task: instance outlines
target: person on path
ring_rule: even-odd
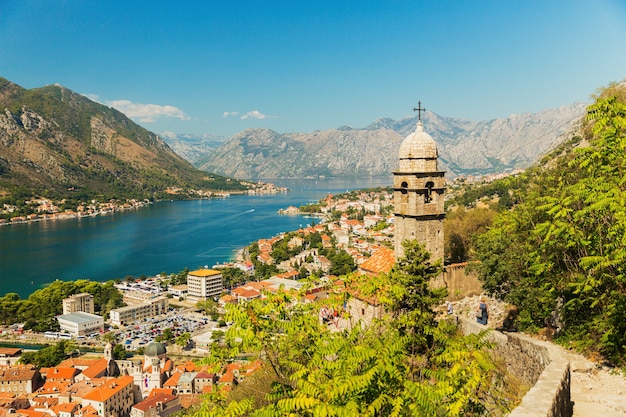
[[[485,302],[485,298],[483,297],[476,310],[476,316],[477,322],[483,325],[486,325],[488,321],[488,314],[489,316],[488,308],[487,304]]]

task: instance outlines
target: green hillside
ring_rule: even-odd
[[[0,191],[0,196],[37,195],[72,198],[79,194],[84,197],[111,198],[159,198],[169,188],[180,189],[179,197],[191,190],[242,190],[247,187],[238,181],[200,171],[176,154],[156,135],[141,127],[118,111],[90,100],[59,85],[53,85],[27,90],[0,77]]]
[[[510,209],[500,211],[488,231],[478,236],[473,242],[474,255],[479,262],[476,267],[487,291],[517,306],[518,312],[511,318],[519,330],[542,330],[559,341],[577,349],[599,354],[615,364],[623,364],[626,356],[626,219],[626,82],[606,87],[589,108],[584,124],[571,141],[565,144],[519,178],[508,180],[510,201],[517,203]]]

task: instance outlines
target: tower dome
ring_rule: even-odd
[[[161,343],[157,342],[152,342],[145,347],[144,354],[145,356],[154,357],[159,357],[166,354],[166,350],[165,346]]]
[[[423,124],[420,119],[417,124],[416,130],[405,138],[401,144],[399,151],[399,168],[401,172],[412,172],[416,171],[421,172],[432,172],[437,171],[437,156],[438,158],[437,148],[434,140],[424,129]]]

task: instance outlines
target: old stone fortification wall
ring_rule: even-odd
[[[444,287],[448,288],[448,297],[445,298],[450,301],[456,301],[468,297],[474,296],[482,293],[482,285],[475,274],[467,273],[466,268],[468,263],[462,263],[458,264],[452,264],[445,267],[443,273],[430,282],[435,288]]]
[[[573,413],[573,405],[570,398],[571,379],[569,362],[558,349],[547,343],[533,339],[525,335],[516,333],[506,334],[492,330],[488,335],[488,339],[496,343],[495,354],[505,360],[508,372],[520,378],[525,382],[533,386],[524,397],[521,404],[511,413],[509,417],[571,417]],[[466,334],[478,333],[486,329],[484,326],[460,316],[458,323],[460,328]]]

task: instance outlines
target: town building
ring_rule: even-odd
[[[166,349],[163,344],[156,342],[152,342],[145,347],[144,353],[144,357],[142,361],[123,360],[113,360],[112,352],[114,347],[109,344],[105,347],[105,358],[109,363],[110,374],[117,375],[129,375],[133,378],[135,387],[135,397],[136,401],[140,401],[148,396],[153,389],[163,388],[164,382],[168,380],[171,375],[173,368],[173,362],[167,355]]]
[[[188,294],[188,287],[185,283],[180,285],[171,286],[167,289],[169,293],[176,297],[186,297]]]
[[[84,336],[91,333],[103,331],[104,327],[104,320],[101,316],[84,312],[77,311],[72,313],[62,315],[56,317],[62,331],[67,332],[75,337],[80,336]]]
[[[444,171],[440,171],[437,166],[438,158],[437,148],[434,140],[424,129],[420,114],[423,110],[419,102],[418,110],[418,122],[415,131],[406,137],[400,146],[399,155],[399,169],[393,173],[394,179],[394,203],[395,243],[394,251],[396,259],[404,257],[404,249],[402,242],[406,240],[416,240],[423,245],[431,255],[431,261],[444,260],[444,236],[443,221],[445,216],[444,201],[445,186]]]
[[[0,392],[5,393],[12,393],[17,395],[22,394],[32,393],[38,389],[43,383],[39,370],[32,366],[29,365],[25,366],[13,366],[5,368],[0,368]]]
[[[179,397],[174,395],[163,393],[152,394],[142,401],[134,405],[131,409],[130,417],[165,417],[181,409],[181,405]]]
[[[69,297],[62,300],[63,306],[63,315],[79,312],[83,312],[91,314],[95,314],[94,299],[93,295],[86,293],[81,293],[79,294],[74,294]]]
[[[205,268],[189,272],[187,278],[188,294],[188,298],[198,300],[204,300],[221,295],[223,288],[223,281],[222,272],[215,270]]]
[[[16,365],[20,358],[23,351],[21,348],[4,348],[0,347],[0,366],[4,366],[4,367]]]
[[[129,417],[131,409],[135,402],[133,383],[134,381],[132,376],[126,375],[118,378],[111,379],[101,386],[94,389],[83,397],[82,402],[83,407],[90,406],[94,408],[100,417]]]
[[[109,312],[111,324],[120,326],[135,322],[145,318],[154,317],[167,312],[169,305],[168,298],[161,296],[147,300],[142,303],[114,309]]]

